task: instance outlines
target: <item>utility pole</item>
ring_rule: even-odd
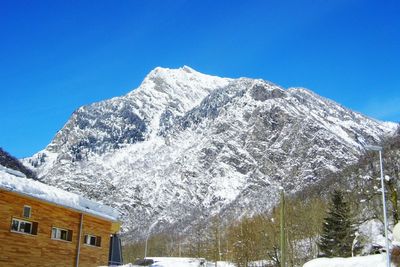
[[[374,151],[378,151],[379,153],[380,166],[381,182],[382,199],[383,209],[384,224],[385,230],[386,251],[386,257],[387,267],[391,267],[390,252],[389,242],[388,235],[388,222],[386,210],[386,206],[385,189],[384,181],[383,162],[382,155],[383,147],[380,146],[368,145],[364,147],[367,149],[365,150]]]
[[[280,200],[281,204],[280,211],[280,237],[281,257],[281,267],[286,267],[286,245],[285,226],[285,202],[284,191],[283,187],[280,187]]]

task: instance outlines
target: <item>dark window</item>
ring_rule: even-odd
[[[63,240],[67,240],[67,231],[63,230],[61,232],[61,237],[59,237]]]
[[[19,227],[19,221],[15,220],[12,220],[12,224],[11,229],[13,231],[18,231]]]
[[[38,223],[36,222],[31,222],[13,218],[12,220],[11,227],[11,231],[17,232],[30,234],[35,235],[37,235]]]
[[[21,230],[26,233],[30,233],[29,234],[31,233],[31,228],[32,224],[29,222],[21,222],[20,225]]]
[[[31,208],[32,207],[28,206],[25,205],[23,209],[23,217],[28,218],[32,217],[31,216]]]
[[[84,243],[88,245],[100,247],[101,245],[101,238],[100,236],[90,235],[85,235],[84,242]]]
[[[55,227],[53,227],[52,230],[52,239],[55,239],[68,241],[72,241],[72,235],[73,231],[72,230],[68,230]]]

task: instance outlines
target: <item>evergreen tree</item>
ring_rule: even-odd
[[[328,257],[334,257],[338,256],[343,257],[347,257],[351,256],[352,243],[354,236],[354,229],[353,229],[350,217],[350,211],[348,203],[344,201],[342,192],[337,190],[333,191],[332,199],[330,205],[328,209],[328,215],[324,220],[321,238],[318,244],[319,248],[324,255]]]

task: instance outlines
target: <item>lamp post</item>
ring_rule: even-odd
[[[379,146],[375,146],[369,145],[365,147],[365,149],[371,151],[378,151],[379,153],[380,164],[381,184],[382,195],[383,209],[384,220],[385,234],[386,247],[387,255],[387,266],[390,267],[390,253],[389,249],[388,230],[388,224],[386,210],[385,191],[384,182],[383,167],[382,156],[382,152],[383,148]]]

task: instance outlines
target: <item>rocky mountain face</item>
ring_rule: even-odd
[[[46,148],[30,158],[24,159],[24,163],[34,169],[40,179],[49,184],[84,195],[120,209],[123,214],[124,230],[135,238],[143,237],[150,225],[158,229],[179,225],[181,230],[199,220],[207,220],[210,216],[219,215],[226,220],[267,210],[277,202],[279,186],[283,186],[287,192],[295,193],[354,162],[364,150],[364,145],[379,143],[384,136],[393,134],[397,124],[377,121],[345,108],[306,89],[298,88],[285,89],[266,81],[246,78],[232,79],[204,75],[188,67],[177,69],[156,68],[147,76],[139,87],[126,95],[79,108]]]

